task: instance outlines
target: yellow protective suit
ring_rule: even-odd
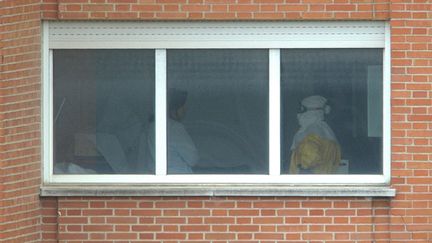
[[[315,134],[309,134],[304,138],[292,152],[291,158],[290,171],[291,174],[299,174],[299,168],[311,170],[313,174],[332,174],[336,172],[340,162],[341,158],[341,152],[339,144],[337,142],[327,139],[321,137]]]

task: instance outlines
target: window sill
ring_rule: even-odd
[[[188,185],[178,185],[174,186],[160,185],[145,186],[139,185],[109,186],[95,185],[50,185],[41,187],[41,196],[138,196],[308,196],[339,197],[351,196],[360,197],[394,197],[397,191],[387,186],[372,186],[368,185],[350,186],[316,186],[282,185],[198,185],[194,186]]]

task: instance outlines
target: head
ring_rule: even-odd
[[[330,106],[327,105],[327,100],[325,97],[317,95],[313,95],[315,96],[311,96],[304,98],[301,102],[302,108],[302,112],[310,111],[315,110],[321,110],[326,114],[330,113]]]
[[[324,115],[330,113],[330,106],[327,105],[327,99],[323,97],[318,95],[313,95],[315,96],[310,96],[303,99],[301,103],[301,111],[297,116],[299,123],[301,127],[306,127],[311,124],[315,122],[320,120],[324,120]]]
[[[169,107],[169,114],[171,119],[179,121],[183,118],[186,111],[185,105],[187,98],[187,92],[185,91],[173,88],[170,88],[169,91],[168,95]]]

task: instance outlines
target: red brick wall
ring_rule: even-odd
[[[432,23],[432,2],[425,0],[289,0],[43,0],[41,5],[35,0],[8,0],[1,3],[7,7],[1,10],[2,29],[0,112],[1,171],[0,182],[1,195],[0,240],[7,242],[37,242],[42,228],[43,242],[224,242],[368,242],[432,242]],[[391,199],[365,198],[240,197],[218,198],[209,197],[101,198],[43,198],[41,211],[37,195],[40,165],[39,112],[40,107],[39,14],[45,19],[68,19],[179,20],[261,20],[265,19],[288,20],[357,20],[391,20],[392,34],[392,186],[397,189],[397,196]]]
[[[0,45],[1,49],[0,58],[0,181],[0,242],[40,242],[40,204],[39,199],[40,173],[40,83],[40,1],[34,0],[6,0],[1,2],[0,15]]]
[[[397,196],[391,203],[392,208],[391,213],[394,217],[400,217],[406,226],[400,228],[396,234],[406,232],[409,236],[409,242],[432,242],[432,172],[432,82],[432,4],[428,1],[408,1],[408,3],[394,1],[391,6],[392,46],[392,166],[392,186],[397,189]]]
[[[45,243],[57,243],[58,241],[58,202],[57,198],[43,198],[42,200],[41,198],[42,214],[41,224],[42,238],[42,242]]]
[[[232,19],[243,20],[258,19],[263,20],[286,19],[292,20],[309,19],[387,19],[389,15],[390,0],[269,0],[45,0],[44,15],[47,18],[72,19],[138,19],[149,20],[153,19],[168,20],[178,19],[185,20],[209,20]]]
[[[398,229],[391,225],[389,214],[389,199],[353,198],[307,198],[293,197],[281,198],[265,197],[261,198],[253,197],[157,197],[141,198],[59,198],[58,205],[59,216],[58,223],[58,237],[61,242],[73,242],[77,240],[85,242],[112,242],[116,240],[139,240],[148,242],[277,242],[319,240],[346,242],[351,242],[359,240],[382,242],[388,242],[391,229]],[[399,233],[400,239],[407,239],[411,236],[407,233]]]
[[[408,205],[415,202],[397,203],[390,199],[368,198],[343,198],[265,197],[260,198],[254,197],[149,197],[115,198],[99,197],[59,198],[57,203],[58,215],[58,225],[55,221],[55,213],[52,203],[49,208],[52,220],[44,242],[56,242],[47,240],[57,236],[60,242],[113,242],[123,240],[142,242],[274,242],[305,242],[309,240],[316,242],[385,242],[430,242],[431,236],[428,220],[428,210]]]

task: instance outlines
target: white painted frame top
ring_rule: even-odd
[[[388,23],[381,21],[331,21],[272,22],[94,22],[72,21],[74,22],[44,22],[42,51],[43,69],[43,141],[44,185],[80,185],[84,184],[103,185],[143,185],[184,187],[184,185],[191,185],[203,188],[207,185],[227,187],[242,185],[251,188],[255,186],[311,186],[386,186],[390,184],[391,160],[390,81],[390,28]],[[298,175],[280,174],[280,48],[383,48],[383,175]],[[191,49],[210,48],[214,49],[221,48],[260,48],[269,50],[269,175],[166,175],[166,168],[166,93],[166,50],[176,48]],[[156,88],[155,92],[157,129],[156,144],[156,175],[54,175],[52,150],[53,146],[52,109],[53,86],[52,67],[52,52],[56,49],[155,49],[156,59]]]

